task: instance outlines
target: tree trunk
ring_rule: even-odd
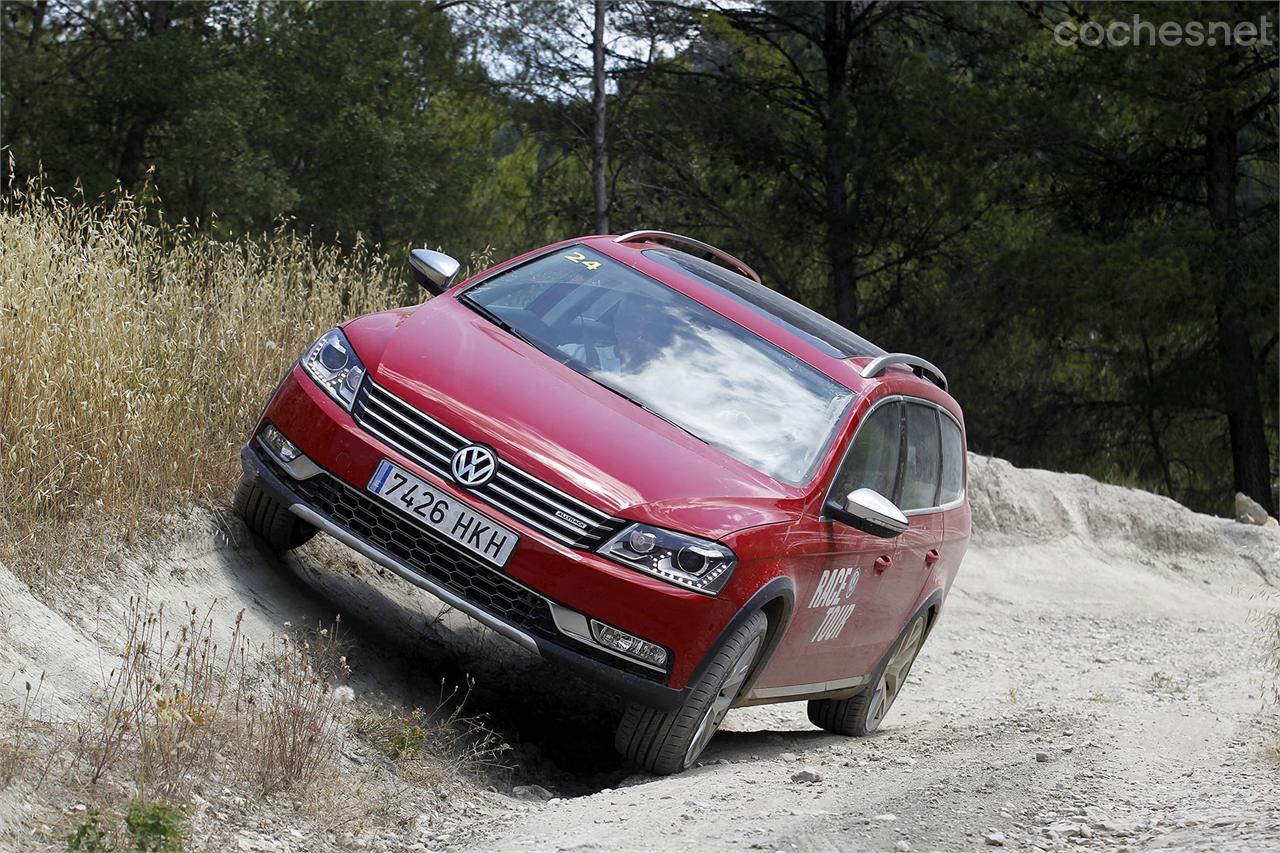
[[[593,165],[592,172],[594,195],[594,229],[597,234],[610,234],[609,211],[609,201],[607,187],[608,155],[607,150],[607,101],[605,55],[605,29],[608,0],[595,0],[594,7],[595,14],[592,46],[593,52]]]
[[[859,309],[853,268],[854,232],[850,214],[847,183],[848,169],[846,149],[849,129],[850,101],[848,72],[851,7],[846,3],[827,3],[824,8],[825,18],[823,49],[825,67],[827,108],[822,128],[824,153],[823,170],[827,260],[829,265],[828,294],[837,322],[852,330],[857,330]]]
[[[1272,515],[1276,513],[1270,485],[1270,451],[1266,439],[1262,404],[1258,386],[1258,365],[1252,349],[1244,307],[1239,303],[1240,273],[1232,247],[1238,239],[1239,219],[1236,201],[1238,178],[1236,117],[1227,106],[1217,106],[1210,111],[1206,133],[1206,184],[1210,222],[1216,233],[1213,251],[1214,267],[1219,273],[1215,296],[1220,385],[1224,412],[1227,417],[1233,463],[1235,488],[1254,499]]]
[[[1146,386],[1143,391],[1143,410],[1150,443],[1155,460],[1166,489],[1166,496],[1178,501],[1178,496],[1168,455],[1165,449],[1161,431],[1158,427],[1156,416],[1158,406],[1162,401],[1157,395],[1154,361],[1148,336],[1144,331],[1141,336],[1143,348],[1146,382]]]
[[[148,105],[140,115],[136,115],[130,123],[121,147],[117,163],[116,177],[124,188],[135,191],[141,178],[147,155],[146,150],[151,131],[160,120],[160,116],[156,115],[154,107]],[[132,5],[133,12],[141,21],[148,38],[153,38],[162,34],[171,24],[175,4],[169,0],[156,0],[156,2],[139,2]]]
[[[129,127],[122,144],[116,172],[116,176],[122,186],[128,190],[136,190],[146,158],[146,144],[152,124],[152,120],[139,118],[135,120]]]

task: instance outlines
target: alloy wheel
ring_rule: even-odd
[[[684,767],[689,767],[703,751],[714,735],[739,693],[756,660],[765,635],[761,632],[752,638],[734,663],[728,676],[721,685],[717,694],[704,712],[698,724],[684,759]]]
[[[867,713],[868,729],[876,728],[887,714],[899,694],[923,641],[925,620],[922,615],[914,621],[878,679]]]

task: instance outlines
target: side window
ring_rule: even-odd
[[[830,494],[831,498],[842,503],[848,494],[859,488],[870,488],[890,499],[894,497],[901,442],[901,404],[893,402],[881,406],[873,411],[869,418],[861,425],[840,469],[835,478]]]
[[[907,426],[906,457],[903,472],[903,481],[899,507],[904,511],[924,509],[934,506],[937,495],[941,463],[940,455],[939,414],[934,408],[916,404],[909,404],[905,406]]]
[[[942,427],[942,477],[939,504],[945,504],[956,500],[962,495],[965,451],[962,433],[958,425],[950,417],[940,416]]]

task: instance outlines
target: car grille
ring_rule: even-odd
[[[362,494],[329,474],[321,474],[305,480],[289,480],[292,487],[312,508],[421,575],[441,584],[456,594],[510,623],[545,636],[557,636],[558,632],[545,599],[477,561],[463,551],[442,540],[427,534],[413,522]]]
[[[467,490],[497,509],[563,544],[580,549],[594,549],[622,529],[628,522],[610,516],[547,484],[499,458],[497,471],[490,483]],[[366,377],[358,393],[353,409],[354,419],[363,429],[441,477],[451,481],[450,466],[453,455],[472,441],[404,402]]]

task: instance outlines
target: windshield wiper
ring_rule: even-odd
[[[684,432],[705,444],[710,444],[707,440],[646,404],[611,385],[600,381],[591,375],[587,374],[594,381],[645,411]]]
[[[507,321],[486,307],[476,302],[464,295],[460,295],[457,300],[465,305],[504,331],[536,349],[542,350],[537,344]]]

